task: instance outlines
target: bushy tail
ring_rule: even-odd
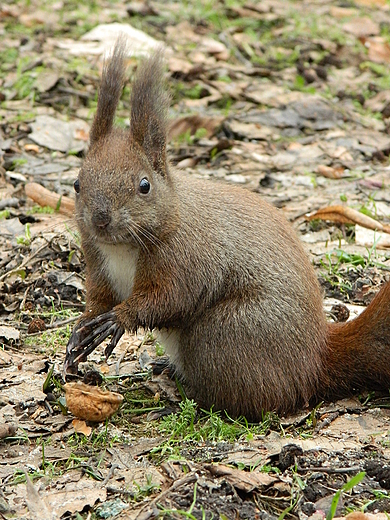
[[[347,389],[359,387],[376,388],[380,387],[386,389],[390,388],[390,283],[387,283],[380,291],[365,311],[352,321],[340,324],[328,324],[328,337],[329,361],[327,365],[330,371],[324,379],[324,388],[327,384],[331,394],[343,394]]]

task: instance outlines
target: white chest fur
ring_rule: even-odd
[[[105,273],[112,285],[112,287],[117,294],[121,301],[125,300],[131,295],[135,278],[139,253],[139,249],[123,245],[99,244],[99,247],[104,257],[104,269]]]
[[[180,335],[181,331],[178,329],[168,329],[164,328],[162,329],[153,331],[156,338],[165,348],[165,352],[169,357],[171,362],[175,367],[178,373],[183,374],[182,363],[182,355],[180,349]]]

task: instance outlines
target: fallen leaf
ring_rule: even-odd
[[[76,132],[79,136],[82,128],[86,134],[89,132],[89,126],[86,122],[81,120],[68,122],[62,121],[57,118],[45,115],[36,116],[35,122],[31,123],[32,133],[29,134],[29,138],[37,144],[53,150],[57,150],[65,153],[71,151],[81,152],[86,146],[85,138],[82,140],[76,136]]]
[[[318,219],[330,221],[338,223],[359,224],[366,228],[385,232],[386,233],[390,233],[390,225],[384,225],[368,216],[358,211],[351,208],[338,205],[333,206],[328,206],[306,216],[307,220],[313,220]]]
[[[255,123],[249,123],[241,122],[234,120],[225,123],[226,128],[235,135],[239,138],[246,138],[252,140],[261,140],[274,139],[278,137],[278,135],[273,129],[263,125]]]
[[[341,178],[344,172],[344,168],[335,168],[324,165],[319,165],[317,168],[317,173],[325,177],[333,179],[337,179]]]
[[[54,87],[59,80],[59,76],[57,72],[48,70],[43,72],[38,75],[35,81],[35,86],[39,92],[43,93],[48,91]]]
[[[381,37],[377,37],[375,38],[370,38],[365,40],[364,44],[367,49],[368,47],[368,60],[378,63],[390,63],[390,44]]]
[[[375,112],[382,112],[382,111],[386,106],[386,105],[390,103],[390,91],[388,88],[387,90],[383,90],[381,91],[373,97],[365,102],[365,107],[366,107]]]
[[[332,17],[337,18],[341,18],[350,17],[356,15],[357,11],[356,9],[345,7],[334,6],[330,6],[329,13]]]
[[[4,403],[11,403],[15,405],[24,406],[27,401],[32,405],[34,403],[41,403],[45,401],[47,396],[42,390],[44,378],[41,374],[36,374],[23,370],[22,370],[17,372],[17,377],[15,376],[12,381],[12,385],[8,386],[4,385],[0,391],[0,400]]]
[[[198,129],[205,129],[206,133],[205,137],[211,137],[216,131],[224,120],[224,117],[209,117],[198,115],[192,115],[175,119],[170,125],[169,132],[169,141],[187,132],[190,132],[190,135],[194,135]]]
[[[168,67],[170,72],[175,73],[179,73],[180,75],[184,74],[185,75],[189,74],[192,69],[194,68],[193,64],[189,61],[184,59],[173,56],[169,59],[168,63]]]
[[[10,326],[6,326],[0,325],[0,337],[2,337],[8,340],[12,339],[13,340],[18,340],[20,336],[20,331],[15,328]]]
[[[32,143],[28,143],[24,145],[24,149],[27,151],[33,152],[35,153],[39,153],[40,149],[38,145]]]
[[[198,162],[199,162],[200,158],[194,157],[190,157],[188,158],[181,160],[183,161],[178,162],[176,166],[180,169],[191,168],[195,167]]]
[[[15,424],[11,423],[7,423],[3,424],[0,424],[0,439],[6,438],[7,437],[14,436],[18,428],[19,427]]]
[[[252,492],[254,490],[261,490],[266,488],[278,480],[278,479],[267,474],[259,471],[248,472],[243,470],[236,469],[220,464],[209,464],[204,466],[211,473],[216,476],[224,477],[228,482],[236,488],[248,493]]]
[[[387,0],[354,0],[354,2],[355,4],[369,7],[384,7],[388,5],[388,4]]]
[[[342,26],[345,31],[353,35],[358,38],[361,38],[380,34],[380,28],[379,24],[373,21],[368,17],[357,17],[352,20],[346,23]]]
[[[110,24],[101,24],[82,36],[79,41],[64,38],[61,40],[54,39],[50,41],[55,46],[62,49],[68,50],[70,54],[77,55],[103,55],[112,49],[119,34],[123,34],[128,41],[129,55],[134,56],[143,56],[147,55],[155,49],[161,47],[165,49],[166,54],[170,54],[171,50],[163,41],[157,40],[140,30],[136,29],[129,24],[112,23]]]
[[[86,424],[87,423],[83,420],[75,419],[72,421],[72,425],[74,429],[77,433],[81,433],[85,435],[87,437],[89,437],[92,432],[92,428]]]
[[[362,246],[371,248],[375,243],[375,247],[381,249],[386,249],[390,248],[390,237],[388,233],[382,234],[380,232],[365,228],[357,224],[355,227],[355,243]]]
[[[76,128],[75,131],[75,138],[79,140],[86,141],[90,140],[89,139],[89,132],[84,128]]]
[[[67,489],[56,492],[52,492],[45,495],[45,502],[50,506],[52,510],[57,512],[58,518],[60,518],[67,512],[73,513],[82,511],[87,506],[92,507],[97,501],[104,502],[107,495],[107,491],[105,487],[96,486],[96,482],[92,481],[90,482],[79,482],[76,489]],[[33,518],[41,519],[43,517],[38,515]]]
[[[31,481],[29,476],[26,470],[24,469],[26,480],[26,490],[27,494],[26,499],[27,505],[32,519],[33,518],[38,518],[41,520],[55,520],[59,518],[56,512],[53,511],[49,504],[46,503],[45,499],[40,496],[37,490]]]

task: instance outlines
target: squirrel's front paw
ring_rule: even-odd
[[[80,322],[74,329],[66,349],[66,357],[64,365],[64,373],[74,373],[77,369],[78,363],[85,360],[92,351],[109,336],[112,336],[111,340],[105,350],[106,359],[111,354],[124,332],[124,328],[117,323],[116,315],[114,311],[110,311],[92,319]]]

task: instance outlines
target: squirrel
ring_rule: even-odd
[[[110,58],[104,64],[96,114],[90,131],[90,146],[74,185],[76,196],[76,217],[86,264],[86,310],[75,327],[68,344],[64,368],[66,373],[72,373],[102,341],[112,336],[105,352],[108,358],[126,329],[134,333],[138,328],[155,329],[188,396],[195,399],[202,408],[224,410],[232,417],[243,416],[252,421],[260,421],[265,411],[287,414],[324,395],[341,394],[366,385],[390,387],[390,308],[390,283],[386,284],[363,313],[349,323],[326,322],[320,286],[313,267],[293,229],[278,209],[262,200],[258,194],[237,186],[223,185],[176,170],[169,165],[166,152],[170,98],[165,86],[163,53],[160,49],[140,64],[132,84],[130,129],[126,130],[114,127],[114,118],[125,80],[127,48],[123,39],[118,39]]]

